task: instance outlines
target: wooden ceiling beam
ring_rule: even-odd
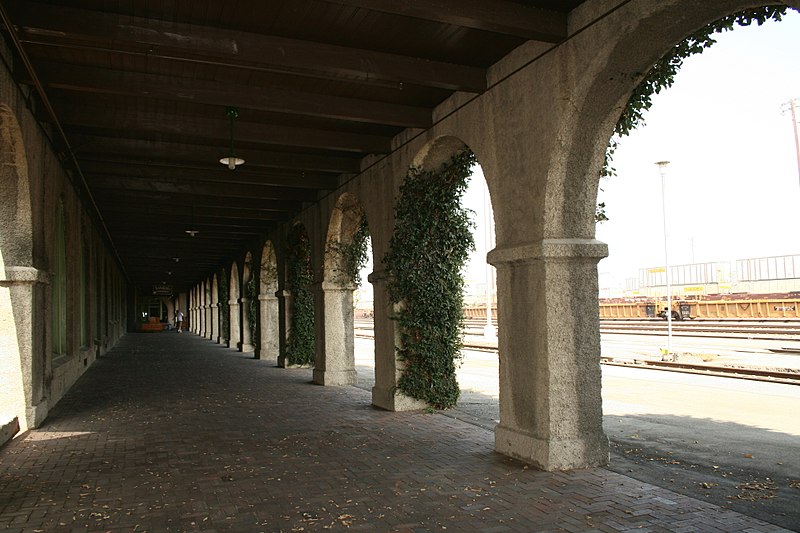
[[[526,39],[557,43],[567,38],[567,14],[538,8],[514,2],[501,0],[421,0],[323,0],[329,3],[434,21],[464,27],[509,35]]]
[[[306,173],[301,175],[298,171],[292,174],[280,173],[262,170],[258,171],[250,171],[247,164],[232,172],[218,163],[212,167],[189,167],[182,165],[150,164],[126,160],[122,161],[105,161],[91,160],[82,162],[81,167],[86,175],[121,176],[119,177],[134,176],[158,180],[166,176],[174,178],[195,181],[281,186],[301,188],[332,190],[336,188],[338,180],[335,175],[320,173]]]
[[[59,106],[58,115],[62,126],[69,132],[71,126],[98,128],[115,131],[125,131],[127,136],[134,137],[138,134],[164,134],[177,137],[190,137],[218,142],[221,157],[227,149],[230,138],[230,122],[221,114],[220,120],[196,116],[168,116],[160,112],[138,111],[124,114],[89,105]],[[278,145],[326,150],[345,151],[367,154],[385,154],[391,151],[389,138],[363,134],[255,123],[241,118],[234,123],[235,141],[269,145]]]
[[[192,62],[332,78],[367,83],[413,84],[457,91],[482,92],[487,87],[485,69],[420,58],[246,32],[217,27],[203,26],[57,6],[30,1],[15,3],[9,6],[12,19],[19,28],[21,42],[58,46],[63,43],[76,42],[95,46],[107,51]]]
[[[285,219],[285,212],[248,209],[235,209],[224,207],[207,207],[200,210],[200,214],[195,214],[195,219],[199,220],[203,218],[210,220],[240,220],[256,222],[271,221],[279,221]],[[144,216],[148,217],[164,215],[173,218],[179,217],[186,220],[191,220],[191,215],[186,216],[186,211],[177,209],[170,205],[151,206],[145,210],[139,207],[127,205],[121,202],[107,202],[104,206],[105,219],[112,220],[122,217],[137,216]]]
[[[433,123],[430,109],[413,106],[290,90],[277,87],[248,86],[127,71],[53,63],[40,60],[37,64],[37,71],[47,88],[84,93],[148,98],[169,101],[192,102],[201,104],[235,106],[239,108],[306,116],[402,127],[427,128]]]
[[[186,194],[148,190],[139,190],[117,191],[110,189],[99,189],[93,193],[99,204],[102,212],[105,203],[126,202],[139,206],[145,211],[149,206],[164,205],[174,206],[176,210],[180,208],[184,209],[188,216],[192,208],[196,210],[211,207],[224,207],[248,209],[262,209],[281,210],[287,213],[287,218],[300,209],[302,202],[285,200],[272,200],[252,198],[232,198],[192,193]]]
[[[92,190],[111,189],[123,194],[127,191],[141,191],[164,192],[179,194],[196,194],[232,198],[244,198],[268,200],[286,200],[299,202],[314,200],[316,196],[312,190],[282,187],[251,185],[243,185],[216,183],[202,183],[170,178],[165,178],[158,180],[134,177],[119,177],[111,176],[101,177],[96,176],[87,176],[87,180]]]
[[[103,160],[109,156],[120,158],[129,158],[140,163],[145,162],[181,164],[185,162],[194,165],[204,162],[212,164],[225,154],[225,147],[181,143],[119,138],[111,138],[76,134],[71,136],[73,149],[80,161]],[[299,152],[292,152],[257,150],[247,147],[239,147],[236,154],[246,159],[248,169],[267,168],[316,172],[357,173],[360,169],[360,158],[310,154]]]

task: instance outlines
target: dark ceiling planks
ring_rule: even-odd
[[[2,6],[34,67],[131,281],[140,286],[172,281],[181,289],[208,276],[263,235],[361,170],[364,157],[390,153],[393,138],[407,128],[423,129],[432,126],[433,109],[456,91],[479,93],[486,89],[486,69],[528,39],[556,44],[566,38],[568,13],[582,0],[239,0],[233,3],[208,0],[131,1],[105,0],[3,0]],[[234,125],[234,152],[247,162],[232,172],[217,162],[230,151],[229,105],[240,109]],[[33,78],[20,67],[14,73],[20,84],[33,85]],[[66,143],[55,138],[55,146],[67,156]],[[36,116],[45,123],[55,120],[40,111]],[[185,233],[193,226],[201,232],[193,238]]]

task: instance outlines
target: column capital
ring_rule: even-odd
[[[273,301],[278,299],[278,297],[274,295],[268,294],[259,294],[258,296],[258,300],[261,301]]]
[[[379,269],[381,270],[376,270],[369,274],[367,279],[370,283],[374,284],[381,283],[385,283],[389,281],[390,277],[389,273],[387,269]]]
[[[0,286],[9,287],[7,286],[29,283],[36,283],[49,284],[50,280],[50,274],[46,271],[32,267],[18,266],[7,266],[4,270],[0,270]]]
[[[493,249],[487,255],[487,261],[495,266],[518,263],[529,263],[539,260],[556,259],[573,259],[598,260],[608,256],[608,248],[606,244],[595,239],[544,239],[538,242]]]

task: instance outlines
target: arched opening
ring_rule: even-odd
[[[718,43],[687,59],[675,76],[674,85],[652,97],[653,106],[645,117],[646,123],[620,139],[612,162],[616,175],[601,181],[598,201],[604,203],[609,220],[598,225],[596,237],[609,244],[610,256],[599,263],[602,356],[621,362],[667,365],[671,363],[701,367],[797,368],[797,364],[769,352],[764,341],[719,339],[724,330],[699,335],[686,329],[715,329],[726,317],[776,299],[769,309],[790,309],[795,303],[779,303],[800,287],[800,275],[792,265],[800,265],[800,249],[793,235],[795,209],[800,199],[796,154],[790,112],[782,112],[800,85],[800,73],[792,52],[800,45],[800,14],[789,10],[782,21],[733,27],[733,31],[713,35]],[[788,403],[771,398],[778,391],[773,384],[755,387],[741,380],[701,377],[682,381],[672,373],[603,365],[604,428],[611,445],[611,469],[692,496],[744,510],[735,487],[756,477],[779,480],[798,465],[765,460],[765,452],[798,435]],[[714,480],[713,495],[703,490],[695,472],[683,467],[713,448],[715,464],[726,477]],[[671,461],[656,478],[647,478],[635,465],[668,457]],[[747,476],[736,460],[742,447],[764,452],[747,460]],[[632,327],[640,328],[636,335],[612,332]],[[763,265],[769,273],[757,274],[748,268]],[[679,476],[686,481],[680,485],[663,482]],[[776,515],[765,508],[760,518],[770,519]],[[657,316],[669,312],[671,324]],[[660,170],[657,162],[670,161]]]
[[[360,273],[366,259],[369,236],[366,215],[355,194],[345,193],[340,196],[332,213],[328,228],[323,269],[323,280],[316,306],[316,321],[320,338],[316,345],[316,358],[314,376],[314,383],[328,385],[354,385],[357,380],[354,358],[354,308],[353,295],[360,282]]]
[[[272,241],[267,240],[262,250],[260,271],[258,300],[260,320],[259,342],[256,357],[260,359],[265,359],[277,362],[279,356],[280,344],[279,301],[277,296],[278,286],[278,268],[275,250]]]
[[[254,353],[255,349],[255,345],[258,341],[258,307],[257,274],[253,264],[253,257],[251,252],[246,252],[245,261],[243,266],[242,289],[242,295],[240,300],[242,321],[242,338],[240,350],[245,353]]]
[[[219,344],[224,344],[229,347],[230,333],[230,321],[229,298],[229,291],[228,274],[224,268],[219,271],[218,297],[219,313],[219,320],[220,336],[218,340]]]
[[[229,297],[228,306],[229,304],[229,330],[228,347],[233,348],[240,349],[241,345],[241,315],[239,299],[240,293],[239,271],[237,263],[235,261],[230,268],[229,287],[228,293]]]
[[[0,426],[16,419],[22,431],[37,424],[34,410],[42,395],[44,367],[42,359],[33,357],[33,353],[44,353],[42,335],[34,335],[34,331],[44,331],[44,322],[28,311],[34,305],[36,293],[39,289],[37,272],[33,267],[32,244],[32,218],[27,161],[20,127],[11,109],[6,104],[0,104],[0,183],[0,251],[0,350],[0,381],[4,384],[0,393]]]
[[[315,305],[311,287],[313,280],[313,274],[311,262],[311,245],[305,226],[298,222],[291,227],[286,238],[286,283],[284,296],[285,322],[288,326],[286,349],[286,353],[281,355],[280,366],[301,366],[308,367],[314,365],[315,347],[314,313]]]
[[[389,252],[384,260],[388,271],[387,286],[396,325],[390,351],[380,347],[378,335],[378,309],[376,309],[376,384],[373,390],[373,402],[379,406],[397,410],[431,405],[444,408],[454,407],[461,393],[459,380],[472,381],[470,388],[483,379],[470,380],[471,370],[462,364],[468,354],[468,366],[473,366],[481,355],[463,350],[465,288],[485,290],[485,268],[480,269],[484,284],[465,284],[464,276],[468,258],[474,247],[474,224],[470,212],[463,207],[462,200],[476,165],[476,158],[461,140],[454,137],[443,137],[427,145],[418,155],[401,188],[396,210],[397,218]],[[483,326],[477,332],[467,331],[468,335],[477,333],[483,341]],[[479,186],[481,199],[488,203],[488,193],[485,199]],[[490,334],[495,332],[493,327],[487,329]]]

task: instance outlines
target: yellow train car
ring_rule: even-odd
[[[672,306],[672,318],[678,320],[699,318],[708,319],[800,319],[800,298],[774,298],[768,297],[762,298],[754,297],[750,299],[713,300],[674,300]],[[666,318],[666,300],[650,301],[620,302],[600,302],[600,319],[627,319]]]

